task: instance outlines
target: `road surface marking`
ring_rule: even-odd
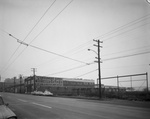
[[[17,100],[24,102],[28,102],[26,100],[19,99]]]
[[[45,105],[43,105],[38,103],[32,102],[32,104],[44,107],[52,109],[50,108],[53,108]]]

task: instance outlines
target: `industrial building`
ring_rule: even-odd
[[[27,78],[26,78],[24,82],[25,84],[26,92],[29,93],[35,90],[38,90],[43,91],[47,89],[48,90],[52,91],[53,93],[57,93],[61,94],[59,93],[70,92],[71,94],[72,90],[79,90],[84,88],[88,89],[86,88],[94,88],[95,85],[94,80],[83,79],[67,78],[53,77],[37,76],[33,77],[35,76],[31,76]]]

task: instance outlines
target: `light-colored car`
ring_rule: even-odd
[[[34,91],[30,93],[33,95],[36,95],[37,91]]]
[[[37,90],[36,95],[41,95],[39,96],[43,95],[43,92],[42,91],[38,91]]]
[[[43,92],[41,91],[34,91],[30,93],[33,95],[43,95]]]
[[[45,96],[53,96],[53,93],[49,92],[51,91],[45,90],[43,94]]]
[[[0,96],[0,119],[17,119],[17,117],[15,113],[11,110],[9,109],[8,104],[5,104],[1,95]]]

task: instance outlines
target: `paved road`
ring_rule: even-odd
[[[150,117],[150,108],[137,107],[129,106],[118,105],[111,103],[107,104],[106,102],[102,101],[93,101],[81,99],[60,98],[56,97],[50,97],[36,96],[20,94],[2,93],[0,93],[3,97],[5,101],[9,103],[9,107],[16,113],[19,119],[149,119]]]

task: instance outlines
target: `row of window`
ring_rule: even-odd
[[[94,85],[94,83],[92,82],[76,82],[64,81],[63,84],[67,86],[68,85]]]
[[[38,83],[35,85],[46,86],[63,86],[60,84],[52,83],[54,84],[46,83]]]
[[[60,80],[56,79],[57,80],[51,79],[36,79],[35,81],[37,85],[48,85],[46,86],[51,85],[49,86],[53,85],[57,85],[70,86],[94,86],[94,82],[81,82],[67,81]],[[29,84],[31,83],[32,84],[35,82],[32,80],[24,83]]]

